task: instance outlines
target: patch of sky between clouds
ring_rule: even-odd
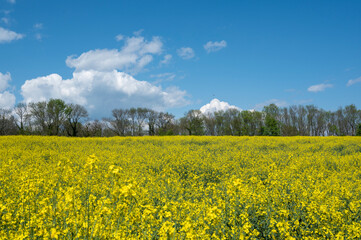
[[[43,28],[43,24],[41,23],[37,23],[35,24],[34,24],[33,28],[39,30]]]
[[[284,107],[288,106],[288,103],[286,101],[278,99],[271,99],[266,101],[255,105],[254,109],[258,111],[260,111],[266,106],[271,105],[269,104],[274,104],[278,107]]]
[[[176,75],[177,74],[171,73],[163,73],[159,74],[154,74],[150,75],[151,78],[155,78],[156,80],[152,83],[154,84],[158,84],[162,82],[169,81],[173,81],[175,79]]]

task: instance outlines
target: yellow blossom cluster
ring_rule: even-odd
[[[22,136],[0,137],[0,239],[361,239],[361,137],[200,137],[183,136],[166,137],[78,138]]]

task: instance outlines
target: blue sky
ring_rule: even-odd
[[[361,107],[361,1],[157,1],[92,1],[0,0],[0,107],[11,107],[18,102],[38,101],[51,98],[60,98],[86,106],[94,118],[110,115],[111,109],[142,106],[170,112],[180,118],[188,109],[199,109],[216,98],[222,102],[212,101],[216,108],[226,108],[233,105],[241,109],[261,109],[264,104],[275,103],[282,107],[297,104],[313,104],[327,110],[335,110],[339,107],[351,104]]]

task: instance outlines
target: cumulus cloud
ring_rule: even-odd
[[[307,90],[310,92],[318,92],[323,91],[327,88],[331,88],[334,86],[331,84],[323,84],[325,83],[321,84],[315,85],[310,86]]]
[[[5,91],[9,86],[9,82],[11,81],[11,77],[10,73],[8,73],[4,74],[0,72],[0,108],[4,108],[9,109],[13,107],[15,103],[15,96],[11,93],[9,91]]]
[[[346,85],[348,86],[346,87],[348,87],[357,83],[360,83],[361,81],[361,77],[358,78],[349,80]]]
[[[277,99],[271,99],[266,101],[255,105],[254,109],[258,111],[261,111],[265,105],[266,106],[267,106],[271,104],[274,104],[279,107],[285,107],[289,104],[286,101]]]
[[[56,73],[27,80],[21,87],[21,93],[26,103],[48,100],[51,98],[58,98],[62,99],[66,102],[80,104],[87,108],[91,116],[96,118],[110,115],[112,110],[116,108],[145,107],[160,111],[163,111],[170,108],[181,107],[189,104],[186,91],[181,90],[176,87],[163,88],[152,83],[135,79],[131,74],[142,70],[153,60],[153,56],[162,53],[163,43],[159,37],[154,37],[149,41],[140,36],[126,37],[124,40],[124,46],[120,49],[100,49],[92,50],[82,53],[79,57],[69,56],[66,60],[67,66],[75,69],[71,78],[65,79]],[[167,73],[162,75],[155,75],[155,78],[172,79],[172,75]]]
[[[236,106],[232,105],[229,104],[229,103],[222,101],[219,100],[215,98],[216,99],[211,100],[211,102],[207,104],[206,104],[200,108],[200,111],[204,114],[213,113],[217,111],[225,111],[229,109],[233,109],[242,110]]]
[[[20,34],[10,30],[5,29],[1,27],[0,28],[0,43],[5,43],[10,42],[16,40],[22,39],[25,36],[22,34]]]
[[[167,64],[171,61],[172,57],[172,55],[170,54],[166,54],[168,55],[165,55],[163,59],[160,63],[163,64]]]
[[[158,110],[163,110],[169,108],[185,106],[188,102],[185,97],[186,92],[174,87],[163,89],[148,82],[137,80],[130,75],[126,73],[115,70],[110,71],[82,70],[73,73],[72,79],[63,79],[59,74],[53,74],[29,80],[27,80],[21,88],[21,93],[24,98],[25,102],[34,102],[47,100],[51,98],[60,98],[67,102],[77,103],[83,105],[88,108],[92,116],[109,116],[112,109],[117,108],[142,107],[146,107]]]
[[[227,46],[227,42],[224,40],[218,42],[216,41],[214,42],[210,41],[208,42],[203,46],[205,50],[209,53],[211,52],[215,52],[220,50],[226,47]]]
[[[138,36],[132,37],[126,38],[124,46],[120,50],[116,49],[101,49],[91,50],[82,54],[78,57],[73,56],[69,56],[66,61],[67,66],[75,69],[75,71],[91,70],[102,71],[109,71],[115,69],[129,72],[134,74],[140,71],[153,60],[153,55],[162,53],[163,43],[159,37],[153,37],[151,41],[144,40],[144,37]]]
[[[192,48],[188,47],[183,47],[179,49],[178,48],[177,53],[181,58],[186,60],[189,59],[193,58],[195,55],[194,50]]]
[[[15,100],[16,100],[15,96],[11,93],[7,91],[0,93],[0,108],[9,109],[11,109],[15,104]]]

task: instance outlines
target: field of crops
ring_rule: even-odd
[[[53,137],[0,137],[0,239],[327,239],[361,239],[361,137],[331,137],[323,138],[301,137],[280,138],[274,137],[150,137],[128,138],[98,138],[84,139]]]

